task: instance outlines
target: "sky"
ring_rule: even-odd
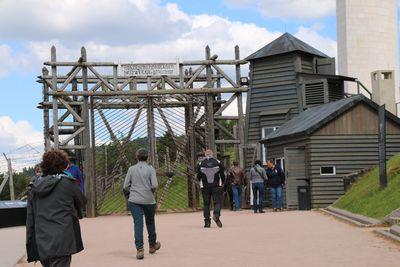
[[[43,62],[50,59],[50,46],[56,45],[58,60],[78,60],[81,45],[86,47],[89,61],[136,62],[163,62],[204,58],[204,46],[210,45],[212,54],[216,53],[220,58],[233,59],[233,47],[238,44],[241,49],[241,56],[246,57],[285,32],[292,34],[332,57],[336,56],[336,31],[335,0],[148,0],[67,0],[63,1],[45,0],[0,0],[0,152],[12,151],[27,144],[38,144],[42,142],[42,134],[43,124],[42,111],[36,108],[42,97],[42,87],[35,81],[41,72]]]

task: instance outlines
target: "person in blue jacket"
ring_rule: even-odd
[[[70,161],[66,170],[68,176],[68,174],[69,174],[76,179],[76,182],[79,186],[81,192],[84,193],[84,182],[81,170],[80,170],[79,166],[76,165],[76,161],[74,158],[70,158]]]

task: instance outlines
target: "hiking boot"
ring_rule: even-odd
[[[212,221],[208,220],[206,222],[205,220],[204,228],[210,228],[211,224],[211,222]]]
[[[160,242],[156,242],[153,246],[150,246],[149,251],[150,254],[154,254],[155,252],[161,248],[161,244]]]
[[[219,218],[220,217],[213,216],[213,219],[219,228],[223,227],[222,226],[222,223]]]
[[[136,257],[138,260],[142,260],[144,257],[144,249],[142,248],[143,249],[139,249],[138,248]]]

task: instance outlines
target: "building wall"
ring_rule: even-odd
[[[327,207],[344,194],[343,180],[343,176],[372,166],[378,164],[378,136],[374,135],[316,135],[311,137],[308,146],[309,162],[309,166],[311,181],[312,208]],[[387,157],[390,157],[400,152],[400,135],[387,135]],[[335,166],[337,174],[329,176],[324,176],[320,175],[320,166]]]
[[[370,75],[373,71],[382,69],[395,70],[396,88],[396,99],[399,100],[399,73],[398,50],[398,20],[397,15],[398,5],[397,0],[337,0],[337,21],[338,55],[338,70],[340,75],[350,76],[358,78],[367,88],[371,89],[371,80]],[[356,93],[356,86],[347,89],[352,93]]]
[[[299,99],[298,100],[295,67],[295,54],[291,53],[288,54],[275,56],[251,61],[250,70],[251,84],[247,99],[246,114],[246,143],[258,145],[261,138],[261,131],[262,127],[271,126],[281,126],[287,119],[286,114],[274,114],[269,117],[267,116],[260,117],[260,113],[264,112],[284,110],[290,110],[290,115],[293,116],[299,113],[298,107]],[[253,159],[253,150],[248,148],[246,155],[247,167]],[[261,156],[259,152],[258,158]]]

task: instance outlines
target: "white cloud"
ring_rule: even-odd
[[[249,8],[256,7],[259,12],[264,16],[268,18],[275,18],[288,19],[293,18],[302,20],[306,20],[319,18],[334,14],[335,10],[335,0],[225,0],[225,2],[229,7],[234,8]]]
[[[210,45],[211,53],[226,59],[234,57],[234,46],[239,44],[241,51],[241,57],[244,58],[282,34],[281,32],[269,30],[252,23],[245,23],[231,20],[214,15],[192,15],[184,13],[176,4],[169,3],[162,5],[156,0],[118,0],[112,4],[104,0],[94,2],[86,0],[72,0],[63,2],[46,0],[33,4],[32,1],[24,0],[25,6],[19,2],[7,0],[0,2],[0,38],[20,40],[21,46],[25,49],[20,52],[12,51],[10,47],[0,44],[0,75],[18,69],[36,70],[39,74],[43,61],[50,60],[50,47],[54,44],[57,48],[57,60],[78,60],[80,53],[80,46],[86,46],[89,61],[104,61],[125,62],[174,61],[178,58],[183,60],[204,58],[204,46]],[[335,54],[334,41],[322,36],[315,30],[304,28],[300,28],[297,36],[331,55]],[[17,14],[23,14],[26,19],[22,20]],[[2,26],[6,20],[9,20],[7,26]],[[16,65],[12,62],[21,62]]]
[[[325,37],[321,35],[316,31],[313,29],[304,27],[300,27],[295,35],[298,38],[314,47],[324,53],[331,57],[336,57],[337,53],[337,42],[329,37]]]
[[[4,152],[6,153],[21,146],[28,144],[32,144],[36,145],[39,143],[43,142],[43,136],[42,132],[37,131],[33,129],[32,125],[28,122],[23,120],[14,122],[9,116],[0,116],[0,152]]]

